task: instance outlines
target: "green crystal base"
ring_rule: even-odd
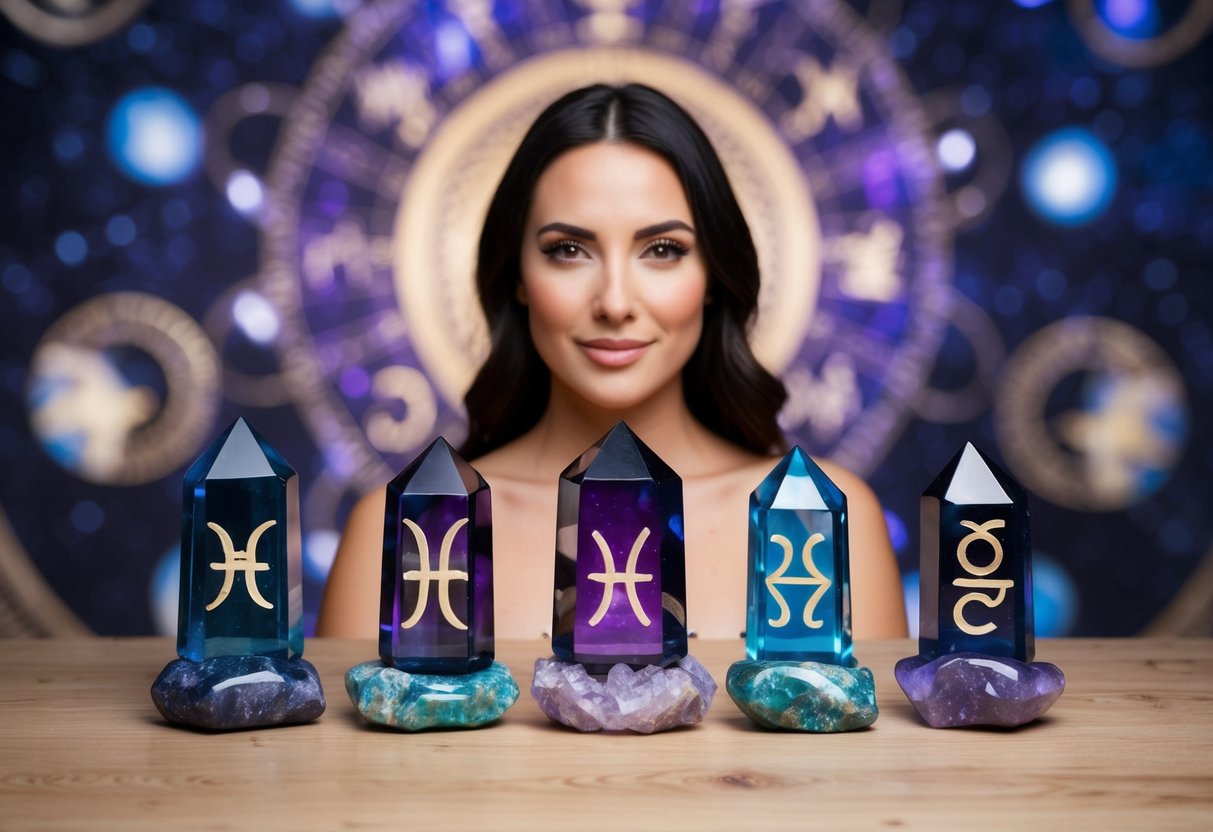
[[[757,724],[767,728],[802,732],[829,733],[850,731],[870,726],[878,716],[872,671],[865,667],[851,667],[815,662],[742,660],[730,666],[726,679],[726,690],[742,712]]]
[[[444,675],[411,673],[388,666],[377,660],[353,666],[345,675],[346,690],[361,716],[369,722],[411,732],[433,729],[461,729],[482,727],[499,719],[518,700],[519,688],[507,667],[496,661],[485,669],[465,674]]]

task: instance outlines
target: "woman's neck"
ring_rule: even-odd
[[[625,410],[605,410],[566,393],[555,384],[547,408],[537,424],[514,443],[520,453],[513,455],[512,478],[551,481],[574,459],[618,422],[625,421],[635,434],[684,478],[707,476],[731,470],[751,462],[759,456],[733,445],[710,431],[693,416],[683,398],[681,385],[674,384],[660,394]]]

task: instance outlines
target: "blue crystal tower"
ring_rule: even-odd
[[[379,650],[384,664],[415,673],[465,673],[489,667],[494,655],[491,504],[490,488],[480,475],[440,436],[387,486],[383,550]]]
[[[763,661],[779,660],[812,661],[849,666],[853,664],[852,651],[846,497],[798,445],[787,453],[751,495],[749,522],[749,566],[746,647],[748,659]]]
[[[302,655],[302,577],[298,482],[294,471],[261,435],[239,418],[189,467],[184,481],[178,645],[181,658],[196,662],[215,657],[253,655],[290,659]]]
[[[615,664],[670,666],[687,655],[682,484],[680,478],[621,421],[565,469],[558,484],[555,582],[552,647],[559,660],[584,664],[590,673],[605,673]]]
[[[924,493],[921,502],[920,630],[920,655],[926,660],[957,652],[972,652],[1030,662],[1034,656],[1034,640],[1030,557],[1031,550],[1026,491],[968,442]]]

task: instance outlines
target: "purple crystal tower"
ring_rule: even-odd
[[[302,655],[302,571],[298,484],[296,473],[261,435],[239,418],[188,468],[184,481],[178,647],[180,658],[195,662],[222,656],[263,656],[286,660]]]
[[[491,502],[488,483],[440,436],[387,486],[385,515],[379,649],[383,663],[409,672],[452,674],[481,670],[493,663],[493,620]]]
[[[1028,511],[1026,490],[968,442],[960,453],[952,459],[922,496],[921,504],[920,655],[928,660],[960,651],[1032,662],[1034,645]]]
[[[621,421],[565,469],[559,480],[552,649],[559,660],[583,664],[590,673],[606,673],[614,664],[669,666],[687,655],[682,480]]]
[[[764,661],[780,660],[811,661],[852,666],[852,654],[846,497],[803,449],[795,445],[751,494],[749,518],[749,562],[746,649],[748,659]]]

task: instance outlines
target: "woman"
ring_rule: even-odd
[[[572,92],[545,109],[524,138],[492,199],[480,240],[476,282],[491,338],[490,354],[466,396],[470,434],[462,452],[490,483],[493,498],[496,629],[498,638],[534,638],[550,629],[556,490],[560,471],[621,418],[681,476],[684,484],[688,626],[702,637],[736,637],[744,627],[748,497],[786,448],[775,417],[786,396],[783,385],[756,361],[745,338],[759,299],[758,258],[747,226],[711,143],[690,116],[664,95],[641,85],[597,86]],[[905,619],[897,570],[878,502],[863,481],[844,469],[822,461],[821,466],[848,497],[855,637],[904,636]],[[329,579],[317,633],[330,636],[372,636],[377,625],[384,494],[376,490],[359,501],[352,513]]]

